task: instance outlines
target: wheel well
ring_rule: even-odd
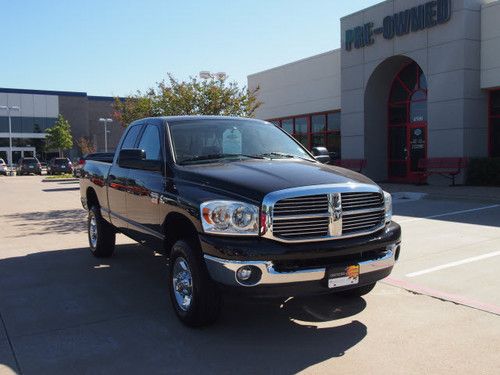
[[[87,206],[89,209],[93,206],[97,206],[98,207],[100,206],[99,203],[96,192],[95,191],[93,188],[88,188],[87,191],[86,195],[87,201]]]
[[[195,244],[199,246],[198,232],[192,222],[188,218],[181,214],[177,213],[172,213],[168,215],[163,227],[165,235],[165,249],[166,255],[169,255],[171,248],[176,241],[183,238],[193,240]]]

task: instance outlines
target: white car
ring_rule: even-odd
[[[4,160],[0,158],[0,174],[7,175],[9,171],[8,167]]]

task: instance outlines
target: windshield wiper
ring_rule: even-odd
[[[186,159],[183,160],[179,163],[183,164],[187,162],[204,161],[220,159],[227,158],[232,158],[243,157],[257,159],[264,159],[264,156],[258,155],[238,154],[222,153],[219,153],[215,154],[201,155]]]
[[[271,152],[267,153],[260,154],[257,156],[266,157],[271,157],[276,156],[286,158],[296,158],[307,161],[311,162],[315,162],[316,161],[305,157],[303,157],[298,155],[290,154],[282,152]]]

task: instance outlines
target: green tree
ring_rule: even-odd
[[[71,132],[71,128],[69,122],[61,115],[59,115],[57,120],[54,125],[46,130],[46,149],[57,149],[61,158],[63,155],[63,151],[66,150],[71,149],[73,145],[73,138]]]
[[[149,89],[145,92],[138,91],[135,95],[124,98],[116,98],[114,104],[114,118],[125,127],[136,119],[147,117],[181,115],[220,115],[252,117],[255,111],[262,103],[258,101],[256,94],[259,89],[249,90],[245,87],[241,88],[236,82],[228,82],[225,77],[216,77],[200,80],[192,77],[187,81],[178,81],[169,73],[168,79],[157,83],[155,87]]]

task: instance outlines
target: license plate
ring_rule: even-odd
[[[29,166],[30,169],[33,169],[35,167],[33,166]]]
[[[359,265],[347,265],[349,266],[329,267],[327,270],[328,284],[328,288],[335,288],[345,286],[354,285],[359,283]]]

